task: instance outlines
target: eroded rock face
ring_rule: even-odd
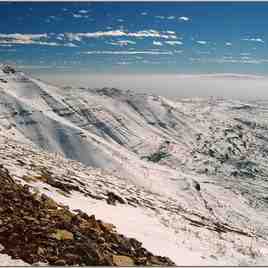
[[[3,66],[2,71],[6,74],[14,74],[16,71],[14,68],[8,65],[4,65],[6,66]]]
[[[23,186],[15,182],[4,167],[0,167],[0,244],[4,245],[0,253],[6,253],[14,258],[18,258],[28,263],[32,264],[41,262],[59,266],[70,265],[109,265],[122,266],[145,265],[175,265],[172,261],[164,257],[155,256],[142,247],[142,244],[133,238],[129,239],[120,234],[115,231],[115,227],[111,224],[96,220],[94,215],[90,216],[81,212],[74,214],[45,195],[32,194],[27,185]]]

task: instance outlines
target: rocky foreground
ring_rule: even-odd
[[[32,193],[27,185],[21,185],[14,180],[10,175],[8,170],[1,166],[0,171],[0,239],[1,249],[0,253],[9,255],[13,258],[22,260],[29,264],[44,263],[51,265],[79,265],[126,266],[151,265],[171,266],[175,264],[170,259],[165,257],[155,256],[144,248],[140,242],[133,238],[128,238],[116,232],[114,225],[95,219],[94,215],[89,216],[79,210],[77,214],[72,213],[68,208],[58,204],[46,195],[37,193]]]

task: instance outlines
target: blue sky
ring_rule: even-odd
[[[0,2],[0,62],[7,62],[14,63],[22,69],[34,72],[49,73],[61,72],[121,73],[134,74],[159,73],[163,74],[186,73],[233,73],[268,74],[268,3],[263,2],[239,2],[235,3],[205,2],[99,2],[87,3],[83,2],[11,3]]]

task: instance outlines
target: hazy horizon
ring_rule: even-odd
[[[268,99],[268,76],[260,76],[241,74],[222,73],[208,74],[126,74],[122,75],[118,74],[87,74],[83,73],[73,74],[60,74],[56,73],[54,74],[30,73],[32,75],[55,85],[63,87],[66,86],[92,88],[114,87],[124,90],[132,90],[143,93],[150,93],[170,97],[184,98],[193,97],[218,97],[245,100],[249,100]]]

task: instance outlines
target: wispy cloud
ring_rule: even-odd
[[[182,16],[178,18],[179,20],[184,21],[189,21],[190,19],[191,18],[184,16]]]
[[[84,16],[80,14],[73,14],[73,17],[76,18],[82,18]]]
[[[61,46],[70,47],[78,47],[76,44],[72,43],[66,43]]]
[[[196,51],[197,54],[202,55],[209,55],[212,53],[209,51]]]
[[[122,61],[124,62],[118,62],[115,64],[120,65],[130,65],[132,63],[130,62]]]
[[[43,41],[42,40],[47,38],[48,37],[47,34],[20,34],[16,33],[14,34],[0,34],[0,43],[3,44],[22,44],[26,45],[29,44],[44,45],[51,46],[55,46],[59,45],[55,42],[51,42]]]
[[[73,14],[73,17],[76,18],[87,18],[90,16],[87,15],[82,14],[84,15],[81,14]]]
[[[264,40],[261,38],[245,38],[241,40],[253,42],[264,43]]]
[[[225,45],[228,46],[232,46],[232,43],[230,42],[226,42]]]
[[[156,16],[155,17],[155,18],[160,19],[165,19],[165,16],[162,16],[158,15]]]
[[[23,34],[19,33],[7,34],[0,33],[0,39],[11,40],[22,40],[26,42],[29,41],[34,40],[38,40],[42,38],[47,38],[48,36],[48,34],[47,33],[41,34]]]
[[[96,32],[78,33],[67,33],[65,34],[67,38],[71,41],[75,40],[77,41],[81,41],[81,38],[90,38],[111,37],[123,37],[121,36],[130,37],[144,38],[149,37],[157,38],[170,39],[177,39],[177,37],[173,32],[172,34],[165,32],[165,33],[154,30],[150,29],[152,30],[145,30],[134,32],[128,32],[120,30],[100,31]]]
[[[207,43],[208,42],[203,40],[199,40],[195,42],[202,45],[206,45]]]
[[[79,10],[78,13],[85,14],[86,14],[90,11],[86,10]]]
[[[132,55],[141,54],[158,55],[173,55],[173,52],[169,51],[85,51],[78,54],[97,54],[118,55]]]
[[[165,41],[165,43],[173,46],[177,45],[181,45],[184,43],[180,41]]]
[[[148,13],[146,12],[142,12],[141,15],[144,16],[148,15]]]
[[[48,41],[49,37],[50,36],[46,33],[40,34],[23,34],[19,33],[7,34],[0,33],[0,44],[4,44],[9,45],[7,44],[14,45],[34,45],[53,46],[60,46],[75,47],[76,45],[72,43],[60,44],[60,43]]]
[[[133,45],[137,43],[135,41],[127,40],[117,40],[119,41],[109,42],[107,43],[115,46],[124,46]]]
[[[190,58],[189,60],[191,61],[203,63],[214,63],[223,64],[227,63],[236,64],[259,64],[268,63],[268,59],[254,59],[247,57],[233,58],[235,57],[223,57],[219,58]]]
[[[9,44],[0,44],[0,47],[13,47],[13,45]]]
[[[156,17],[155,15],[155,18],[163,20],[165,19],[168,20],[172,20],[176,19],[176,17],[172,15],[170,16],[157,15]]]
[[[158,46],[162,46],[164,44],[162,42],[158,41],[153,41],[153,45]]]

